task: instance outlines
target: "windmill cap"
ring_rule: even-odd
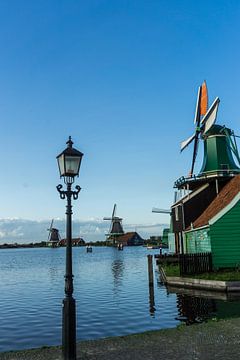
[[[224,127],[226,126],[217,125],[213,125],[204,135],[210,136],[213,135],[227,135],[223,132],[225,131],[228,132],[229,136],[230,135],[232,134],[232,130],[228,128]]]

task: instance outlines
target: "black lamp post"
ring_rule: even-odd
[[[79,171],[83,154],[72,147],[73,143],[70,136],[67,142],[68,147],[63,152],[57,156],[58,165],[59,167],[60,177],[63,177],[67,188],[67,191],[62,190],[63,185],[59,184],[57,187],[61,199],[67,199],[66,212],[66,262],[65,285],[65,297],[63,301],[62,335],[63,356],[64,360],[76,360],[76,311],[75,300],[72,295],[73,291],[72,257],[72,212],[71,197],[76,200],[81,189],[77,184],[76,191],[72,191],[71,187],[74,182],[74,178],[79,175]]]

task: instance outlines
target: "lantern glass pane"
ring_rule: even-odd
[[[60,176],[64,176],[65,172],[64,161],[64,155],[60,155],[62,156],[58,157],[58,162],[60,174]]]
[[[66,156],[65,155],[65,159],[66,173],[68,175],[78,175],[80,161],[80,157]]]

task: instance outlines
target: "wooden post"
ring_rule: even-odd
[[[162,242],[160,242],[160,257],[162,257]]]
[[[153,270],[152,259],[152,255],[147,255],[148,259],[148,270],[149,282],[149,286],[153,286]]]
[[[148,255],[148,269],[149,287],[149,307],[150,315],[153,316],[155,311],[154,291],[153,271],[152,255]]]

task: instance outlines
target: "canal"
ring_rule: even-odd
[[[77,340],[94,339],[111,336],[125,335],[150,330],[175,327],[183,322],[189,324],[203,321],[208,318],[220,318],[236,316],[240,316],[240,302],[237,298],[228,300],[220,295],[216,297],[209,295],[183,293],[175,289],[167,289],[161,284],[160,277],[154,262],[154,292],[149,292],[147,264],[147,255],[156,253],[160,250],[148,250],[143,247],[128,247],[121,251],[108,247],[94,247],[92,253],[87,253],[84,247],[73,248],[74,294],[77,304]],[[61,319],[62,301],[64,293],[65,248],[38,248],[30,249],[5,249],[0,251],[0,272],[1,276],[0,287],[0,352],[5,351],[61,344]]]

